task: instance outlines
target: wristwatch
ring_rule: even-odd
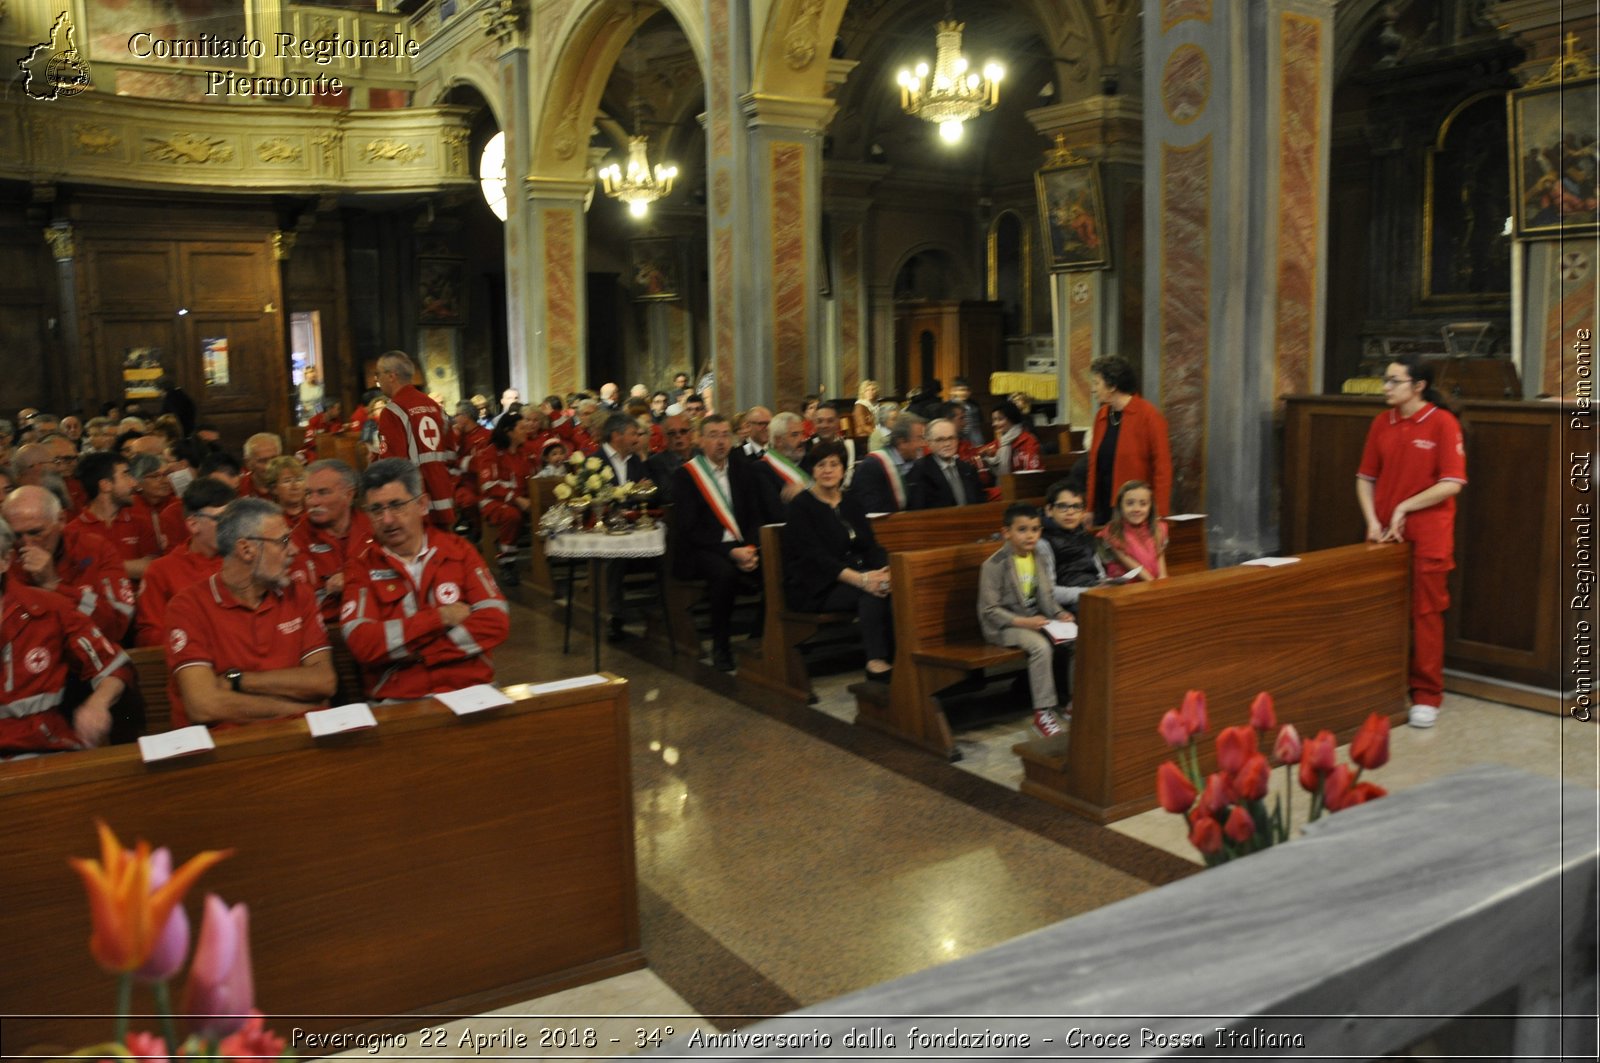
[[[235,692],[241,692],[241,681],[243,673],[242,670],[234,669],[224,673],[224,678],[229,681],[231,688]]]

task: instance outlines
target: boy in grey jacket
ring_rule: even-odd
[[[1057,605],[1054,594],[1054,560],[1051,550],[1037,550],[1042,530],[1041,516],[1036,508],[1023,502],[1010,505],[1004,513],[1004,546],[985,561],[980,572],[978,614],[984,637],[989,643],[1021,649],[1027,654],[1035,730],[1045,738],[1065,733],[1057,708],[1070,715],[1070,684],[1071,642],[1058,643],[1044,631],[1052,621],[1074,622],[1074,616]]]

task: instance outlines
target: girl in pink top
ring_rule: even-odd
[[[1165,553],[1168,540],[1166,524],[1158,520],[1152,525],[1153,507],[1153,492],[1149,484],[1135,480],[1123,484],[1117,494],[1113,516],[1100,535],[1112,552],[1114,559],[1107,561],[1107,575],[1113,578],[1124,575],[1136,568],[1140,570],[1137,578],[1146,582],[1167,577]]]

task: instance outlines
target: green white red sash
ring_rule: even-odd
[[[737,540],[742,542],[744,538],[737,522],[732,504],[722,489],[707,458],[700,454],[688,462],[685,466],[707,504],[727,531]]]
[[[762,455],[763,459],[787,484],[799,486],[803,488],[809,488],[812,482],[810,476],[793,463],[774,449],[769,447]]]
[[[869,457],[877,459],[884,469],[886,477],[892,489],[898,511],[904,511],[907,507],[907,496],[903,478],[898,465],[886,451],[879,450],[870,452]]]

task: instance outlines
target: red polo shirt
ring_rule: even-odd
[[[185,542],[151,563],[140,586],[136,604],[135,645],[141,647],[165,645],[167,632],[165,617],[170,600],[183,588],[202,582],[218,571],[222,562],[221,556],[203,557],[193,551],[190,543]]]
[[[302,518],[291,531],[299,554],[291,578],[309,585],[319,603],[324,622],[329,623],[337,622],[341,601],[341,594],[324,594],[325,582],[333,575],[343,571],[348,557],[359,552],[373,539],[373,529],[369,517],[361,509],[352,509],[349,525],[345,536],[338,536],[329,529],[316,526],[307,518]]]
[[[1370,428],[1357,477],[1374,483],[1374,501],[1377,519],[1387,527],[1397,504],[1440,482],[1467,483],[1463,439],[1458,420],[1446,410],[1429,403],[1409,417],[1402,417],[1394,408],[1377,415]],[[1418,558],[1443,559],[1453,556],[1454,497],[1426,509],[1406,514],[1403,538],[1413,544]]]
[[[119,508],[111,522],[103,521],[91,508],[85,508],[74,520],[111,542],[116,549],[119,561],[135,561],[157,556],[162,552],[153,521],[139,521],[134,506]]]
[[[181,496],[170,501],[158,514],[158,526],[169,552],[180,547],[190,539],[190,533],[186,524],[186,515],[184,511]]]
[[[173,727],[182,727],[190,724],[176,683],[176,673],[187,667],[204,666],[218,676],[234,669],[257,672],[296,667],[316,652],[330,648],[314,597],[306,586],[292,582],[285,590],[269,592],[255,609],[237,599],[217,574],[178,592],[168,604],[166,618],[168,632],[166,642]],[[326,707],[326,702],[304,708]]]

